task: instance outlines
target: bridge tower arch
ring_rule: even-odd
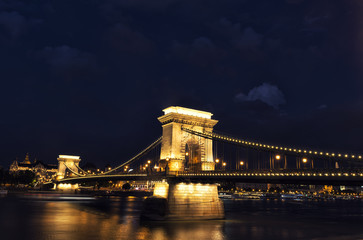
[[[78,173],[79,163],[81,160],[79,156],[65,155],[59,155],[58,161],[58,165],[57,180],[63,179],[65,177],[66,169],[68,168],[72,170],[73,172]]]
[[[163,137],[161,146],[160,161],[160,167],[164,168],[168,167],[170,172],[177,171],[183,171],[187,167],[194,170],[207,171],[214,170],[215,166],[213,155],[213,145],[212,140],[201,136],[197,136],[187,132],[181,128],[185,128],[200,132],[212,132],[214,126],[219,122],[211,118],[213,114],[209,112],[202,111],[175,106],[171,106],[163,110],[164,115],[158,118],[162,125],[163,131]]]

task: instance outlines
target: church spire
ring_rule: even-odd
[[[29,157],[29,153],[27,153],[23,162],[25,164],[31,164]]]

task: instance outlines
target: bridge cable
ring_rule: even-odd
[[[124,163],[106,172],[99,174],[100,175],[104,175],[115,171],[133,162],[141,157],[145,154],[147,153],[162,142],[162,136],[155,141],[139,153]]]
[[[228,136],[220,134],[213,132],[201,132],[190,129],[183,126],[180,129],[191,134],[209,139],[216,140],[216,141],[225,142],[237,145],[241,145],[249,148],[260,149],[267,151],[273,151],[284,152],[288,154],[291,154],[299,156],[304,155],[315,157],[324,158],[328,158],[333,157],[336,159],[343,159],[348,161],[363,162],[363,158],[362,155],[353,155],[343,154],[325,153],[316,151],[308,150],[304,150],[293,148],[281,147],[248,141]]]
[[[86,176],[81,174],[80,174],[74,171],[65,164],[67,163],[63,163],[68,170],[69,170],[74,174],[78,176]]]
[[[86,173],[88,172],[82,169],[82,168],[77,165],[75,165],[78,169],[84,173],[84,175],[91,175],[88,173]]]

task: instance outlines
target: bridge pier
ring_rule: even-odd
[[[73,192],[79,188],[79,186],[76,182],[76,184],[66,183],[57,183],[59,184],[55,184],[55,188],[56,190],[60,190],[66,192]]]
[[[187,183],[163,182],[155,185],[153,196],[145,200],[145,204],[143,212],[141,216],[143,219],[152,220],[199,220],[224,219],[224,209],[223,202],[218,197],[217,185],[215,184]]]

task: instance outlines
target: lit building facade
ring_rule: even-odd
[[[48,182],[54,178],[57,174],[58,170],[58,166],[53,164],[46,164],[40,161],[37,161],[36,159],[32,162],[30,161],[29,154],[26,154],[24,161],[20,162],[19,163],[16,159],[10,166],[9,171],[11,174],[16,174],[23,171],[30,171],[34,173],[35,173],[37,180],[38,183],[41,183]]]

